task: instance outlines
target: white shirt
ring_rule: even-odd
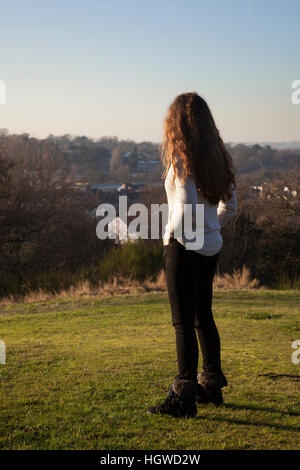
[[[181,161],[178,157],[177,164],[177,175],[173,184],[173,177],[174,173],[173,166],[171,165],[165,179],[165,186],[168,202],[168,221],[166,225],[163,240],[164,245],[168,244],[170,237],[174,237],[174,230],[180,224],[182,224],[183,214],[183,204],[192,204],[193,217],[196,208],[196,204],[204,204],[204,243],[201,249],[196,249],[195,251],[205,256],[212,256],[221,250],[223,243],[223,239],[220,230],[230,218],[237,213],[237,200],[235,190],[232,190],[232,197],[225,201],[221,201],[216,205],[212,205],[197,189],[194,180],[189,177],[182,177],[182,166]],[[182,237],[176,237],[179,242],[185,246],[188,241],[182,233]]]

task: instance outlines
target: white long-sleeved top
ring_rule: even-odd
[[[195,214],[196,204],[204,204],[204,242],[202,248],[194,250],[205,256],[212,256],[221,250],[223,243],[223,239],[220,230],[226,224],[229,219],[237,213],[237,203],[236,192],[232,188],[232,197],[225,201],[221,201],[216,205],[212,205],[197,189],[194,181],[191,177],[182,177],[182,165],[179,157],[176,164],[177,174],[173,184],[174,169],[171,164],[165,180],[165,186],[168,202],[168,221],[166,225],[163,240],[164,245],[168,244],[170,237],[174,237],[174,231],[176,232],[176,227],[182,226],[184,204],[190,204],[192,208],[193,222],[193,227],[196,228],[195,223]],[[175,237],[181,243],[185,246],[188,241],[185,237],[184,233],[179,237]]]

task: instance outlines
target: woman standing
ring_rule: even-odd
[[[178,372],[169,389],[168,395],[163,402],[146,410],[150,414],[167,414],[177,417],[192,417],[197,415],[196,402],[212,402],[219,405],[223,402],[221,388],[228,384],[221,368],[220,347],[220,338],[212,315],[212,286],[218,258],[223,242],[220,229],[237,212],[237,201],[235,191],[235,181],[231,159],[220,136],[207,103],[195,92],[178,95],[170,106],[165,120],[162,153],[165,165],[165,188],[167,193],[169,214],[164,236],[164,250],[167,286],[172,315],[172,323],[175,329]],[[191,249],[193,246],[183,233],[178,237],[178,227],[184,227],[184,203],[192,206],[193,221],[197,204],[204,204],[204,243],[201,249]],[[203,359],[203,371],[197,375],[198,361],[198,335]]]

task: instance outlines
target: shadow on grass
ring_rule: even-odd
[[[296,381],[300,381],[300,375],[281,374],[270,373],[266,373],[268,374],[259,374],[259,376],[269,377],[270,378],[274,380],[276,380],[282,378],[290,378],[295,380]]]
[[[211,421],[219,422],[222,423],[226,422],[233,425],[239,425],[263,427],[267,427],[279,430],[292,431],[296,432],[300,431],[300,427],[298,427],[287,425],[283,425],[272,423],[261,422],[253,421],[249,421],[240,419],[236,419],[221,417],[203,416],[199,415],[196,419],[205,419]]]
[[[223,406],[230,409],[235,410],[246,410],[259,411],[271,413],[275,413],[288,416],[300,416],[300,413],[295,412],[291,411],[291,412],[286,411],[282,411],[274,408],[270,408],[253,405],[246,405],[248,406],[243,405],[239,405],[235,404],[225,403]]]

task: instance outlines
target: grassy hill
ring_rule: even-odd
[[[214,300],[214,311],[222,342],[223,369],[228,379],[228,387],[224,389],[224,406],[219,408],[209,405],[199,405],[196,419],[179,419],[163,416],[150,416],[145,413],[146,408],[166,396],[169,385],[177,372],[174,331],[172,326],[168,300],[165,293],[134,294],[105,298],[80,298],[0,306],[0,340],[5,341],[7,349],[7,364],[0,367],[0,449],[11,449],[300,449],[299,408],[300,365],[291,363],[292,341],[300,338],[300,321],[299,314],[300,292],[284,291],[216,290]]]

